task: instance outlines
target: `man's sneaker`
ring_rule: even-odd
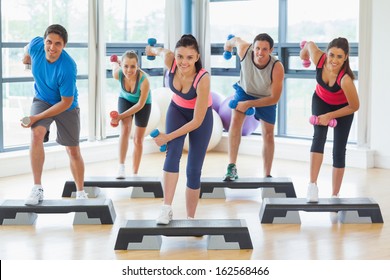
[[[309,183],[307,191],[307,202],[315,203],[318,202],[318,188],[316,184],[314,183]]]
[[[80,199],[80,200],[84,199],[88,199],[88,195],[84,190],[82,191],[77,191],[76,194],[76,199]]]
[[[330,212],[330,219],[332,224],[337,224],[339,220],[338,212]],[[331,198],[331,199],[338,198],[338,196],[334,195]]]
[[[43,188],[39,187],[34,187],[31,192],[27,199],[25,201],[25,205],[36,205],[43,201]]]
[[[156,220],[156,224],[165,225],[169,224],[169,223],[172,219],[173,214],[172,209],[173,208],[169,205],[164,205],[161,207],[161,211],[157,219]]]
[[[119,164],[118,173],[116,179],[125,179],[125,166],[121,164],[120,166]]]
[[[227,172],[223,180],[224,181],[233,181],[237,179],[238,179],[237,170],[236,165],[232,163],[230,164],[229,164],[227,168]]]

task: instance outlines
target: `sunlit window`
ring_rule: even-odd
[[[88,0],[53,0],[39,1],[39,6],[36,1],[20,0],[1,0],[1,6],[1,34],[3,46],[2,51],[2,67],[1,72],[2,78],[8,79],[2,83],[3,117],[3,145],[5,149],[30,144],[30,130],[21,128],[19,120],[25,115],[29,115],[31,105],[34,93],[31,71],[26,70],[21,61],[23,54],[23,46],[36,36],[43,36],[46,29],[50,24],[57,23],[62,25],[68,30],[68,44],[65,49],[74,59],[78,68],[78,75],[88,75],[88,56],[87,48],[74,48],[69,45],[82,43],[86,46],[88,38]],[[79,103],[81,110],[81,138],[86,138],[88,131],[88,85],[87,80],[77,80],[79,95]],[[54,123],[51,127],[51,142],[55,141],[56,129]],[[22,47],[12,47],[12,44],[22,44]],[[21,79],[14,81],[15,77]]]
[[[117,1],[109,0],[105,0],[104,5],[105,33],[107,44],[125,43],[130,46],[129,49],[131,49],[131,45],[144,44],[148,42],[148,38],[155,38],[158,43],[162,43],[164,39],[165,1],[157,0],[130,1],[124,0]],[[108,77],[106,80],[106,94],[104,95],[106,115],[108,116],[109,112],[117,108],[117,105],[120,88],[118,81]],[[144,55],[140,62],[142,68],[163,68],[163,61],[161,57],[157,57],[152,61],[147,60]],[[163,83],[163,76],[156,77],[149,77],[150,89],[162,87]],[[107,135],[118,135],[119,129],[106,126]],[[110,69],[109,57],[107,57],[107,68]],[[124,53],[116,53],[119,57]]]

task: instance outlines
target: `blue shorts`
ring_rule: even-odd
[[[277,104],[263,107],[255,107],[255,119],[260,120],[262,120],[266,122],[274,125],[276,122],[276,112]],[[248,95],[236,82],[233,86],[235,90],[235,92],[234,99],[238,101],[255,100],[260,98]]]

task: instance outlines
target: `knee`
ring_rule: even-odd
[[[273,132],[267,132],[263,133],[263,141],[266,143],[270,144],[274,143],[274,136]]]
[[[81,159],[81,155],[79,147],[78,146],[76,147],[66,147],[67,152],[69,156],[72,160],[77,160]]]
[[[121,132],[123,136],[129,136],[130,132],[130,129],[129,125],[127,125],[124,123],[122,123]]]
[[[180,162],[181,156],[181,152],[180,154],[178,153],[173,154],[169,147],[167,151],[167,153],[166,160],[165,158],[164,166],[163,170],[167,172],[172,172],[174,173],[179,172]]]
[[[42,127],[36,127],[31,130],[31,140],[33,143],[42,142],[43,142],[44,137],[47,131],[46,128]]]
[[[201,171],[196,169],[187,169],[187,186],[188,188],[196,190],[200,188],[200,185]]]
[[[345,155],[345,150],[344,152],[334,153],[333,156],[333,167],[338,168],[345,168],[345,160],[346,156]]]
[[[143,137],[141,137],[135,136],[133,140],[134,146],[138,147],[142,147],[143,143]]]

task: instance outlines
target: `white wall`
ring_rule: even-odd
[[[390,46],[390,34],[389,30],[390,20],[390,1],[376,0],[370,0],[372,3],[372,16],[371,29],[372,33],[371,64],[371,103],[370,135],[371,149],[375,151],[374,162],[375,167],[384,168],[390,168],[390,92],[390,74],[389,66],[390,64],[390,56],[388,50]]]

